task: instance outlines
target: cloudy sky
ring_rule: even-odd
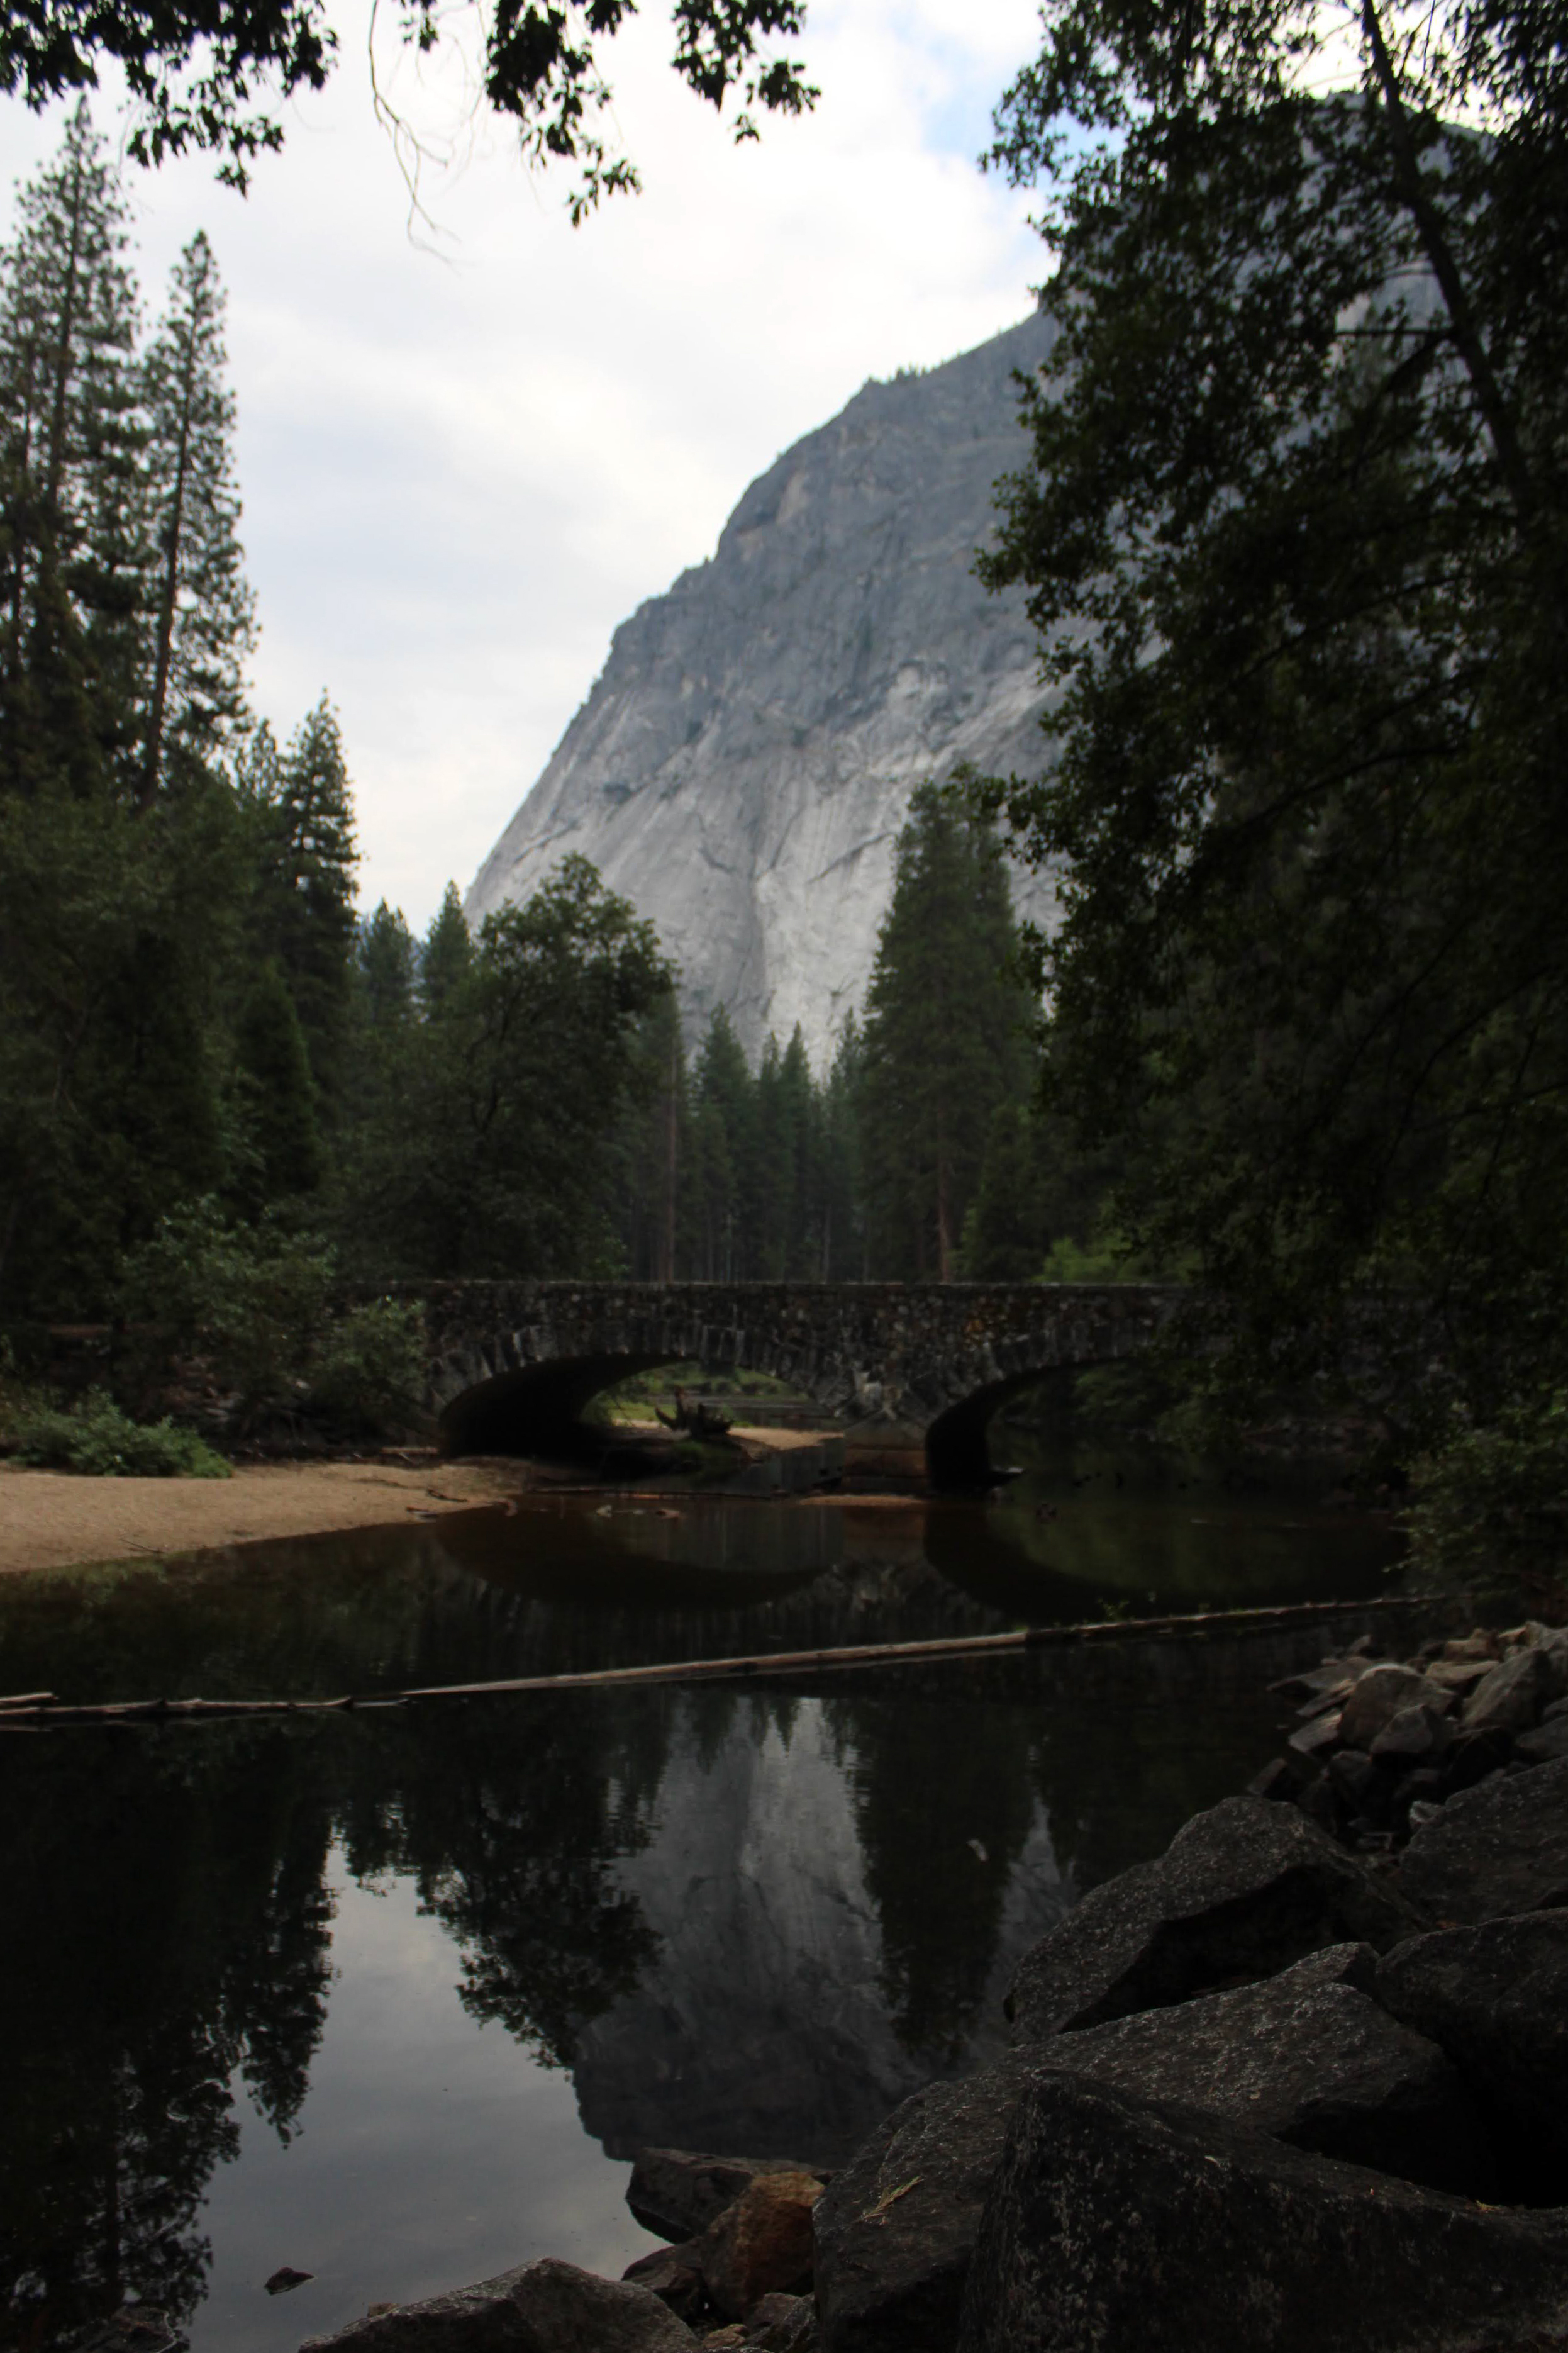
[[[974,169],[995,96],[1033,45],[1031,0],[813,0],[802,52],[824,93],[816,115],[742,148],[667,69],[672,38],[665,8],[653,5],[611,48],[616,122],[646,185],[574,231],[563,212],[564,181],[531,176],[500,126],[472,125],[459,56],[434,73],[382,41],[380,79],[445,161],[424,174],[428,225],[414,227],[393,147],[374,119],[367,57],[368,5],[340,0],[341,66],[326,94],[291,109],[283,156],[261,161],[245,201],[216,186],[200,161],[131,178],[148,297],[197,226],[212,237],[228,288],[247,554],[261,608],[255,700],[283,733],[326,687],[341,709],[358,797],[366,904],[385,894],[422,927],[450,876],[465,888],[594,681],[617,621],[708,553],[745,484],[791,442],[831,416],[868,377],[947,358],[1023,316],[1044,265],[1021,198]],[[0,99],[0,191],[53,150],[60,122]]]

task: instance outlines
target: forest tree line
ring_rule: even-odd
[[[11,1328],[117,1317],[200,1320],[199,1290],[241,1289],[258,1258],[272,1267],[272,1289],[491,1274],[834,1280],[1032,1274],[1046,1256],[1044,1136],[1025,1124],[1034,1058],[1004,860],[991,822],[929,786],[915,796],[868,999],[826,1071],[812,1070],[801,1037],[771,1040],[753,1069],[721,1009],[689,1051],[679,1019],[678,976],[651,928],[581,860],[568,860],[531,899],[469,930],[452,886],[422,939],[386,904],[360,918],[353,794],[339,723],[325,695],[280,744],[246,697],[257,616],[244,568],[218,265],[203,236],[185,248],[150,328],[130,253],[126,199],[84,104],[55,159],[21,195],[16,231],[0,263],[0,1320]]]

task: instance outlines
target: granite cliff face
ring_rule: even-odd
[[[710,561],[689,571],[617,629],[605,668],[545,770],[478,875],[466,902],[469,921],[531,892],[567,851],[580,851],[656,925],[681,967],[688,1025],[700,1029],[715,1004],[726,1006],[749,1051],[800,1025],[815,1062],[823,1063],[847,1012],[861,1004],[890,883],[893,843],[914,786],[969,760],[984,769],[1039,770],[1043,756],[1036,644],[1017,597],[988,597],[972,574],[973,552],[990,533],[992,485],[1026,459],[1013,371],[1039,364],[1056,331],[1037,316],[938,369],[866,385],[836,418],[790,448],[742,497]],[[1049,918],[1050,884],[1033,883],[1027,911]]]

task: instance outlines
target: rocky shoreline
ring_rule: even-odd
[[[668,2242],[613,2283],[550,2259],[423,2304],[378,2308],[305,2353],[672,2353],[699,2345],[767,2353],[1536,2353],[1568,2346],[1568,1630],[1533,1624],[1428,1642],[1405,1661],[1377,1657],[1370,1639],[1274,1688],[1300,1710],[1284,1755],[1245,1792],[1193,1817],[1162,1855],[1099,1885],[1025,1957],[1008,1996],[1013,2047],[991,2067],[908,2098],[836,2175],[779,2158],[751,2162],[673,2150],[642,2152],[627,2194],[637,2218]]]

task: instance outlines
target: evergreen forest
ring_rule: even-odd
[[[1036,770],[915,797],[871,983],[826,1071],[781,1036],[752,1068],[722,1012],[683,1039],[673,970],[650,930],[580,863],[470,935],[451,892],[423,941],[388,907],[358,918],[348,755],[325,698],[279,742],[246,701],[255,614],[243,575],[217,265],[197,237],[146,320],[117,177],[81,109],[55,163],[26,194],[0,275],[0,1318],[9,1329],[112,1317],[200,1326],[203,1287],[254,1301],[224,1377],[237,1392],[275,1387],[309,1317],[288,1303],[417,1277],[490,1273],[915,1280],[1165,1271],[1221,1312],[1188,1328],[1180,1378],[1223,1429],[1271,1392],[1358,1397],[1435,1503],[1426,1535],[1452,1566],[1513,1550],[1556,1556],[1568,1474],[1568,1261],[1561,1206],[1568,1044],[1564,818],[1563,212],[1568,137],[1561,12],[1375,5],[1344,12],[1047,0],[1040,45],[998,107],[990,166],[1038,194],[1056,347],[1021,396],[1029,441],[980,572],[1025,599],[1053,697]],[[162,34],[146,31],[146,158],[205,142],[242,171],[276,126],[180,111],[191,27],[176,9]],[[1008,909],[1007,860],[1048,866],[1063,883],[1060,927],[1020,941]],[[335,1371],[319,1348],[303,1381],[351,1390],[380,1345],[367,1326]],[[627,181],[584,128],[582,203]],[[761,22],[745,7],[707,94],[723,99]],[[0,49],[5,86],[44,89],[56,62]],[[254,64],[310,85],[331,60],[303,47]],[[522,120],[557,97],[558,56],[519,100]]]
[[[21,195],[16,235],[0,260],[0,401],[4,401],[0,775],[0,1320],[24,1356],[61,1325],[155,1327],[208,1359],[216,1382],[254,1412],[289,1388],[386,1392],[410,1336],[362,1314],[346,1369],[322,1352],[332,1304],[407,1279],[493,1275],[828,1281],[1035,1274],[1070,1203],[1046,1168],[1043,1131],[1026,1119],[1035,1060],[1005,862],[991,818],[930,786],[914,797],[867,1004],[847,1022],[832,1069],[814,1071],[800,1036],[771,1040],[753,1068],[721,1008],[689,1053],[671,966],[652,930],[579,858],[471,934],[453,885],[422,939],[385,902],[361,917],[350,757],[327,694],[279,740],[246,692],[258,617],[245,575],[218,261],[198,235],[151,315],[138,282],[121,180],[82,103],[54,161]]]

